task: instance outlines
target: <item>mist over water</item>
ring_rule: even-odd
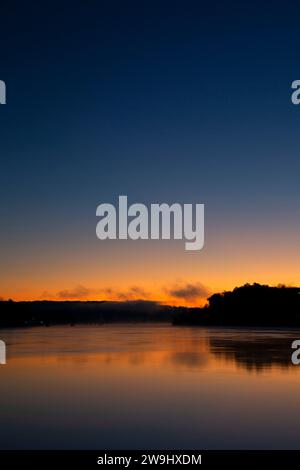
[[[122,449],[130,448],[151,449],[299,449],[300,368],[291,364],[291,342],[300,337],[300,331],[275,329],[206,328],[174,327],[163,324],[111,325],[16,329],[0,331],[0,338],[7,343],[7,364],[0,367],[0,421],[0,445],[2,449]]]

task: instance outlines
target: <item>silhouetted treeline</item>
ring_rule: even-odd
[[[175,315],[174,320],[175,324],[223,325],[268,326],[300,326],[300,288],[296,287],[288,287],[282,286],[276,287],[272,287],[255,283],[251,285],[247,284],[241,287],[238,287],[231,291],[215,294],[208,298],[208,305],[197,311],[182,312]]]
[[[9,327],[39,325],[92,323],[165,321],[172,322],[176,325],[211,325],[228,326],[232,325],[249,326],[300,326],[300,287],[273,287],[257,284],[247,284],[231,291],[215,294],[208,298],[208,304],[202,308],[173,307],[149,301],[127,301],[123,302],[101,301],[36,301],[28,302],[0,301],[0,327]]]
[[[161,305],[157,302],[145,301],[128,301],[122,302],[100,301],[48,301],[16,302],[10,300],[6,301],[0,301],[0,327],[11,327],[41,325],[48,326],[54,324],[104,323],[115,322],[135,322],[162,321],[171,322],[174,315],[190,309]]]

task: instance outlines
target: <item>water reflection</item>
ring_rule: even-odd
[[[0,367],[0,420],[0,446],[7,449],[20,448],[108,448],[159,448],[163,449],[216,448],[299,448],[300,423],[298,417],[300,406],[299,386],[300,382],[300,368],[291,364],[291,342],[300,336],[299,332],[284,330],[268,330],[174,327],[167,325],[104,325],[97,327],[61,327],[22,329],[0,331],[0,337],[7,343],[7,365]]]
[[[230,362],[234,362],[249,371],[254,371],[259,372],[273,367],[284,369],[294,367],[291,361],[291,356],[292,352],[291,345],[294,339],[300,336],[300,332],[287,331],[280,331],[274,332],[249,330],[243,331],[238,330],[234,333],[228,331],[228,335],[224,334],[220,337],[211,335],[209,344],[210,352],[219,358],[225,358]]]
[[[116,362],[133,365],[158,364],[180,367],[197,368],[207,367],[213,363],[224,360],[230,365],[236,365],[248,371],[255,371],[259,372],[273,367],[283,369],[294,367],[291,361],[292,350],[291,345],[294,340],[300,337],[300,331],[295,330],[241,329],[220,328],[176,327],[156,325],[119,325],[107,326],[107,325],[88,327],[60,327],[5,330],[0,331],[1,338],[5,339],[7,345],[9,362],[24,361],[62,362],[67,361],[85,363],[92,361],[97,361],[109,364]]]

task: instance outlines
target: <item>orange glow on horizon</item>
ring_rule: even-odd
[[[300,284],[300,253],[297,248],[298,244],[297,234],[290,236],[288,244],[282,232],[272,232],[272,237],[260,229],[237,233],[222,233],[222,237],[208,236],[203,251],[188,253],[182,249],[181,243],[171,242],[154,242],[132,241],[99,243],[93,239],[89,243],[85,241],[69,244],[62,241],[58,246],[54,244],[45,250],[38,246],[23,247],[11,257],[8,252],[4,258],[0,278],[0,298],[17,300],[114,300],[150,300],[165,304],[182,306],[203,306],[206,302],[207,297],[214,293],[232,289],[243,284],[256,282],[271,285],[283,284],[296,286]]]

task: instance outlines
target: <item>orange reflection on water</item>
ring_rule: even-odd
[[[300,369],[290,363],[290,344],[298,333],[292,331],[223,329],[217,328],[184,328],[167,325],[116,325],[37,328],[2,331],[0,335],[7,343],[7,365],[0,368],[1,420],[3,427],[0,436],[3,448],[81,448],[268,448],[274,446],[298,448],[297,433],[300,429],[297,411],[300,405],[299,390]]]

